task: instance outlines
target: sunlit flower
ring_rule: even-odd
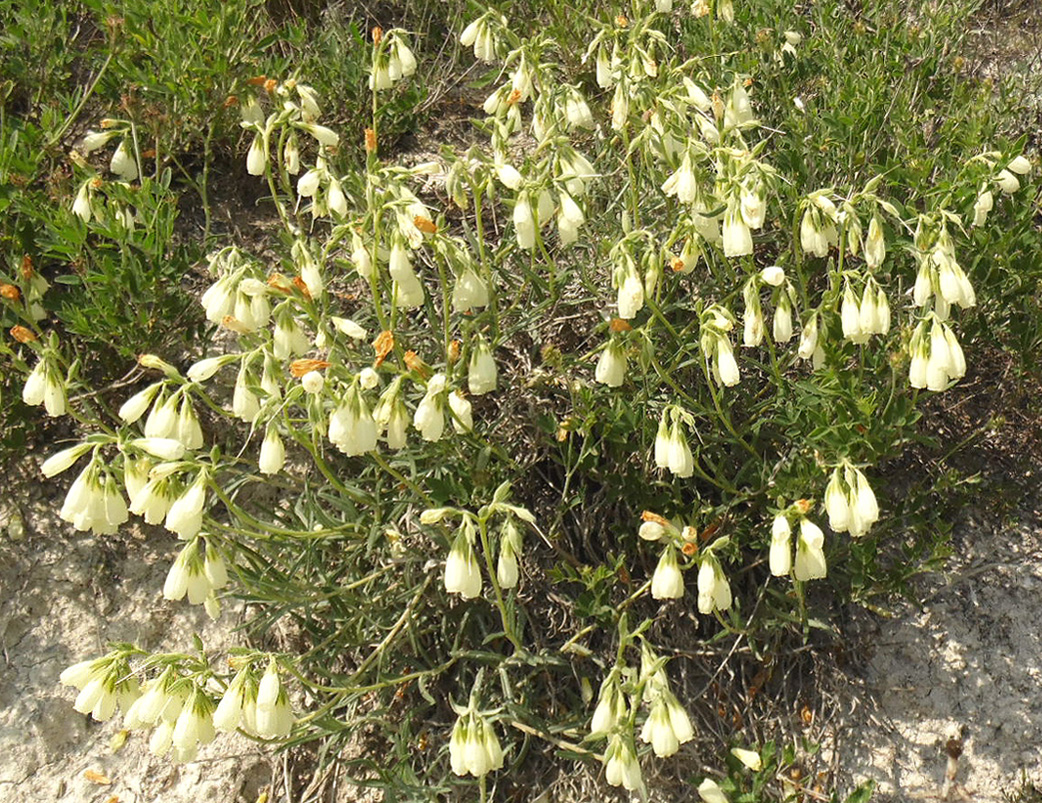
[[[262,133],[256,133],[251,143],[247,156],[247,172],[253,176],[262,176],[265,172],[267,164],[267,150],[265,138]]]
[[[715,610],[727,610],[732,605],[732,596],[729,583],[716,556],[710,552],[702,554],[697,580],[698,590],[698,611],[704,614],[711,613]]]
[[[286,461],[286,447],[282,446],[282,439],[278,433],[278,427],[269,424],[264,437],[264,441],[261,445],[261,454],[257,459],[257,468],[264,474],[278,474]]]
[[[657,600],[666,599],[678,599],[684,596],[684,586],[683,575],[680,569],[675,548],[671,545],[667,545],[664,550],[653,574],[651,588],[652,597]]]
[[[473,541],[475,536],[472,525],[466,518],[457,532],[445,564],[444,586],[447,592],[459,594],[466,599],[473,599],[481,593],[482,579]]]
[[[482,777],[492,771],[502,768],[504,756],[500,743],[491,724],[474,707],[472,702],[471,707],[461,713],[454,726],[450,738],[450,765],[454,773],[461,776],[469,773],[475,777]]]
[[[205,472],[200,472],[198,477],[187,490],[172,502],[165,519],[165,528],[177,534],[180,539],[188,539],[196,535],[201,528],[206,495],[206,479]]]
[[[625,737],[621,734],[615,732],[610,738],[609,743],[604,755],[605,777],[609,784],[615,786],[621,786],[630,791],[638,790],[643,788],[643,781],[639,764],[631,737]]]
[[[804,518],[800,520],[793,574],[796,580],[803,581],[824,578],[827,574],[827,568],[823,549],[824,541],[824,535],[820,528],[808,519]]]
[[[622,345],[613,340],[603,349],[597,363],[595,371],[595,381],[610,387],[618,387],[622,385],[625,379],[625,374],[627,366],[627,360],[625,351]]]
[[[522,192],[516,201],[513,213],[513,220],[518,246],[523,249],[530,250],[534,248],[536,243],[536,222],[529,199],[528,193]]]
[[[704,803],[729,803],[728,798],[718,784],[711,779],[707,778],[701,782],[697,789],[699,795]]]
[[[792,549],[791,544],[792,530],[787,517],[783,514],[777,514],[773,520],[772,527],[772,534],[769,555],[769,567],[773,576],[784,576],[789,574],[792,566]]]
[[[352,385],[341,402],[330,416],[328,435],[330,441],[344,454],[350,456],[358,456],[375,449],[377,444],[377,429],[375,421],[357,385]]]
[[[495,390],[497,386],[497,371],[495,361],[488,343],[483,337],[477,337],[473,342],[468,368],[468,389],[472,395],[482,395]]]
[[[667,467],[674,475],[683,478],[692,477],[694,470],[694,458],[681,423],[675,421],[670,431],[666,455]]]
[[[590,724],[591,737],[603,736],[613,731],[618,723],[627,718],[628,708],[625,697],[620,686],[618,669],[613,669],[605,678],[601,685],[598,700]]]
[[[423,439],[429,441],[436,441],[440,439],[443,433],[445,424],[444,413],[444,402],[446,379],[444,374],[436,374],[428,381],[426,393],[416,408],[413,419],[413,425],[420,433]]]

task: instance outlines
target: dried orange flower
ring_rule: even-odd
[[[261,86],[265,85],[268,79],[266,75],[262,74],[261,75],[248,79],[247,84],[255,86]]]
[[[613,318],[610,322],[609,328],[611,332],[618,333],[624,332],[632,330],[632,326],[625,320],[620,318]]]
[[[374,26],[372,30],[372,38],[375,45],[379,45],[381,43],[383,36],[383,29],[379,26]]]
[[[20,269],[23,279],[30,279],[35,273],[33,266],[31,255],[25,254],[22,259]]]
[[[274,93],[278,83],[276,79],[272,78],[268,78],[264,83],[264,88],[266,92],[270,94]]]
[[[296,276],[293,280],[293,286],[297,288],[301,292],[303,296],[309,300],[312,298],[310,291],[301,276]]]
[[[520,90],[514,89],[507,98],[506,103],[508,106],[513,105],[520,101],[522,94]]]
[[[813,501],[809,499],[799,499],[794,504],[801,515],[806,515],[810,512],[814,505]]]
[[[371,128],[365,128],[365,148],[366,152],[374,152],[377,147],[377,139],[375,130]]]
[[[289,279],[282,274],[274,271],[267,279],[267,285],[273,289],[289,294],[292,290],[293,286]]]
[[[413,222],[417,229],[426,234],[433,234],[437,232],[438,228],[434,222],[428,218],[420,215],[415,215],[413,221]]]
[[[449,363],[453,364],[459,360],[461,352],[461,342],[457,339],[455,339],[450,342],[447,355]]]
[[[388,331],[382,331],[374,341],[373,345],[376,355],[373,366],[375,368],[379,368],[383,363],[394,348],[394,336],[392,332]]]
[[[230,95],[223,101],[222,106],[224,108],[229,108],[238,104],[239,101],[236,95]]]
[[[16,286],[9,284],[0,284],[0,297],[9,301],[18,301],[22,295]]]
[[[659,524],[665,527],[669,526],[669,521],[662,516],[651,511],[646,510],[642,512],[641,517],[642,521],[651,521]]]
[[[687,542],[682,546],[681,550],[684,555],[688,557],[694,556],[698,551],[698,547],[696,543],[692,542]]]
[[[23,344],[38,340],[37,336],[29,329],[21,325],[16,325],[11,328],[10,333],[15,340]]]
[[[323,360],[308,358],[294,360],[290,365],[290,372],[293,377],[299,378],[312,371],[317,370],[321,370],[330,367],[331,363],[327,361]]]
[[[426,379],[431,375],[431,368],[417,355],[415,351],[409,350],[404,354],[404,360],[407,367],[411,370],[419,374]]]
[[[670,265],[671,269],[675,272],[681,272],[684,268],[685,263],[683,259],[679,257],[673,257],[670,261]]]
[[[629,21],[627,17],[623,14],[619,14],[615,19],[616,24],[621,28],[625,28],[629,26]]]

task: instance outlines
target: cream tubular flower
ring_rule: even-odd
[[[475,533],[469,519],[464,519],[464,523],[459,527],[445,564],[444,584],[447,592],[458,594],[465,599],[473,599],[480,595],[482,584],[481,573],[474,547]]]
[[[624,383],[627,364],[625,349],[619,343],[611,341],[602,351],[595,370],[595,382],[612,387],[619,387]]]
[[[652,578],[651,590],[652,596],[655,600],[670,599],[678,599],[684,596],[684,586],[683,575],[680,569],[675,548],[671,544],[667,544],[661,556]]]
[[[824,541],[824,535],[820,528],[808,519],[804,518],[800,520],[800,528],[797,543],[794,571],[794,578],[800,581],[823,578],[827,576],[827,567],[823,549]]]
[[[791,543],[792,533],[790,524],[785,514],[777,514],[774,519],[772,525],[772,534],[769,555],[769,564],[772,575],[777,576],[785,576],[790,573],[792,566],[792,547]]]

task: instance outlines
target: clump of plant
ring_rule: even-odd
[[[120,710],[129,729],[150,729],[152,750],[187,761],[221,729],[281,743],[323,738],[334,748],[363,741],[366,755],[347,761],[358,780],[413,800],[477,787],[483,800],[512,783],[535,751],[602,766],[606,782],[643,795],[663,760],[696,746],[712,673],[685,669],[693,641],[708,649],[742,639],[765,665],[782,629],[807,632],[816,595],[846,595],[896,549],[888,515],[903,491],[876,467],[907,448],[925,395],[950,392],[969,370],[959,331],[988,288],[964,267],[968,238],[1003,214],[1033,170],[1026,156],[981,148],[935,182],[893,187],[885,174],[819,187],[771,162],[787,135],[760,124],[755,78],[714,47],[721,30],[740,33],[730,1],[678,10],[661,1],[594,26],[579,75],[570,74],[549,36],[524,36],[494,9],[469,20],[459,38],[495,76],[479,124],[488,142],[408,168],[382,151],[381,109],[418,70],[406,31],[373,29],[368,83],[374,112],[364,133],[365,170],[344,170],[346,141],[327,124],[320,94],[299,79],[278,80],[264,95],[241,98],[247,172],[265,185],[283,228],[278,262],[263,261],[231,241],[209,254],[202,307],[222,334],[188,367],[149,353],[137,359],[153,380],[117,405],[85,395],[56,338],[27,318],[15,364],[29,373],[22,398],[58,416],[73,408],[84,424],[83,440],[44,462],[47,477],[79,468],[60,515],[78,530],[109,534],[137,515],[183,540],[163,590],[164,598],[202,604],[216,618],[225,588],[258,604],[256,633],[285,618],[299,630],[292,647],[272,640],[233,656],[228,670],[208,655],[154,654],[126,644],[68,670],[61,680],[79,689],[76,709],[104,720]],[[707,803],[749,793],[777,800],[804,793],[799,782],[762,769],[795,762],[795,755],[766,746],[734,749],[730,774],[688,776]],[[683,58],[668,37],[680,16],[710,54]],[[774,69],[784,74],[810,31],[779,36]],[[88,178],[75,209],[85,221],[105,207]]]

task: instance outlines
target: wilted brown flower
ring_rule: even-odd
[[[330,367],[331,363],[324,360],[306,358],[294,360],[290,365],[290,372],[293,377],[299,378],[312,371],[321,370]]]

